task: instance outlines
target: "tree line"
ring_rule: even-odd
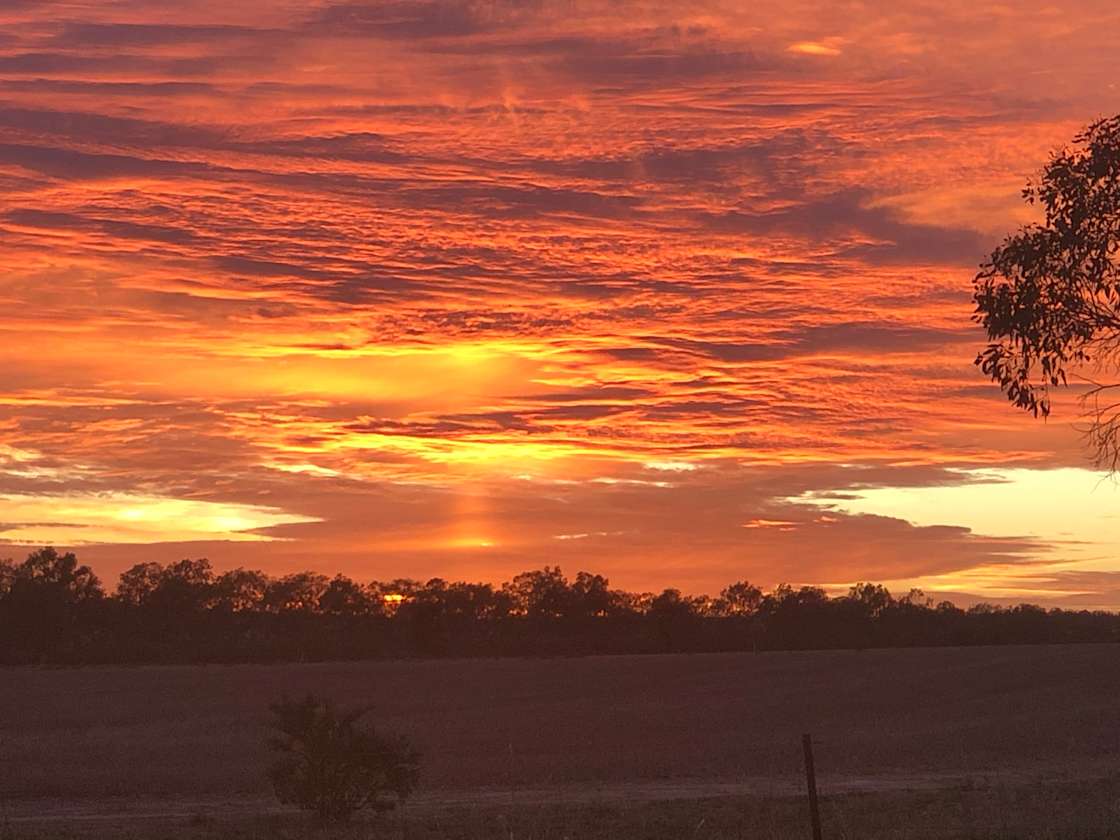
[[[768,593],[747,582],[733,583],[715,597],[685,595],[675,589],[638,594],[612,589],[604,576],[581,571],[571,580],[556,566],[525,572],[502,584],[402,579],[361,583],[339,574],[332,578],[312,572],[276,576],[240,568],[216,574],[207,560],[184,560],[173,564],[139,563],[123,573],[115,591],[109,594],[93,571],[74,555],[46,548],[31,553],[23,562],[0,561],[0,664],[53,664],[300,661],[445,656],[534,656],[618,653],[693,652],[1120,641],[1120,614],[1100,611],[1049,609],[1027,604],[1009,607],[980,604],[964,610],[947,601],[936,603],[917,589],[897,598],[881,585],[860,582],[842,596],[830,596],[820,587],[779,585]]]

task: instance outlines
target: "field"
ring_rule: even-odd
[[[347,703],[372,703],[376,722],[412,737],[425,754],[423,786],[404,819],[391,817],[383,831],[411,837],[804,837],[800,733],[813,733],[828,836],[1103,837],[1120,814],[1120,647],[1103,645],[520,660],[475,660],[283,665],[10,670],[0,673],[0,836],[283,837],[301,824],[293,815],[277,811],[262,774],[267,703],[281,696],[314,692]]]

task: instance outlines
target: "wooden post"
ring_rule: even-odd
[[[812,834],[813,840],[822,840],[822,835],[812,747],[812,739],[810,734],[806,733],[803,737],[803,747],[808,796],[812,828]]]

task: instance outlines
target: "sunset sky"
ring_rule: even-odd
[[[863,579],[950,595],[1120,608],[1120,490],[1089,468],[1073,399],[1059,399],[1047,424],[1016,412],[971,363],[985,336],[970,320],[974,268],[1001,238],[1032,217],[1019,192],[1052,152],[1091,120],[1120,111],[1116,56],[1120,9],[1114,2],[690,2],[415,0],[368,2],[164,0],[8,0],[0,4],[0,532],[0,556],[22,557],[34,545],[71,546],[109,582],[135,561],[208,557],[217,568],[343,571],[360,579],[401,577],[497,580],[546,563],[605,573],[617,587],[711,592],[736,579],[843,586]]]

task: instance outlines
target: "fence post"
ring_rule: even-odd
[[[811,734],[805,733],[802,738],[809,805],[811,819],[813,840],[822,840],[822,835],[817,792]]]

